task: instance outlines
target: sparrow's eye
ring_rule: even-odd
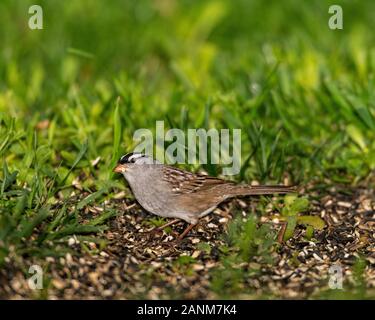
[[[144,155],[140,153],[128,153],[120,158],[119,163],[122,164],[135,163],[137,159],[144,157]]]
[[[131,154],[127,154],[123,156],[119,159],[118,163],[123,164],[129,163],[129,158]]]

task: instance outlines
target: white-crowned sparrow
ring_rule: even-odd
[[[143,208],[156,215],[169,218],[178,218],[157,229],[159,230],[167,226],[175,223],[182,219],[190,224],[178,238],[181,239],[198,223],[198,220],[208,214],[216,208],[218,204],[229,198],[238,196],[259,195],[287,193],[295,191],[294,187],[277,185],[273,186],[255,186],[243,184],[237,184],[233,182],[201,174],[197,174],[175,168],[161,163],[141,153],[128,153],[120,158],[114,171],[122,174],[128,182],[133,193],[136,199]]]

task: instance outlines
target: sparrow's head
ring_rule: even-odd
[[[150,164],[154,164],[158,163],[157,161],[150,157],[144,154],[137,152],[133,152],[122,156],[119,160],[116,166],[113,170],[115,172],[124,174],[126,172],[139,165]]]

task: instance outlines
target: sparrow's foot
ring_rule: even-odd
[[[178,247],[184,243],[186,238],[185,238],[188,233],[197,225],[195,224],[190,224],[176,239],[165,243],[163,243],[163,245],[166,244],[167,246],[175,248]]]
[[[148,238],[150,241],[152,237],[153,238],[158,234],[162,233],[165,228],[176,223],[180,221],[180,219],[175,219],[159,227],[156,227],[151,230],[147,232],[148,236]]]
[[[161,239],[163,231],[162,229],[156,227],[149,231],[147,231],[145,232],[146,236],[146,239],[147,243],[148,243],[157,238],[157,239]]]
[[[155,236],[159,234],[163,233],[163,229],[158,228],[160,227],[156,227],[146,232],[149,236]]]
[[[179,241],[183,240],[186,235],[198,224],[194,223],[196,224],[190,224],[177,239]]]

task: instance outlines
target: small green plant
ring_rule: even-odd
[[[363,256],[359,256],[356,260],[353,266],[353,273],[355,284],[355,291],[359,298],[365,298],[366,296],[366,288],[365,275],[365,271],[367,266],[367,262]]]
[[[153,216],[148,219],[144,221],[144,223],[146,226],[153,227],[159,227],[163,225],[167,222],[164,218],[156,216]]]
[[[246,219],[239,216],[231,222],[228,227],[228,232],[225,238],[227,245],[220,248],[222,254],[220,259],[221,265],[212,272],[212,290],[216,292],[223,298],[228,297],[241,292],[240,288],[244,288],[246,281],[252,277],[256,276],[260,272],[259,268],[255,268],[251,262],[256,256],[257,260],[256,266],[260,263],[265,264],[273,264],[272,253],[275,249],[275,238],[276,234],[268,224],[259,224],[258,220],[255,216],[251,216]]]
[[[196,259],[188,255],[181,255],[174,261],[173,265],[173,269],[178,273],[181,273],[188,276],[195,274],[192,268],[192,263],[193,265],[196,261]]]
[[[230,247],[237,249],[242,261],[249,261],[253,255],[261,256],[270,263],[268,253],[274,242],[275,234],[268,224],[264,224],[258,225],[258,221],[255,216],[251,216],[245,219],[239,216],[228,226],[228,232],[226,236],[227,242]]]
[[[313,230],[320,230],[324,228],[325,224],[323,220],[319,217],[315,216],[303,215],[299,215],[299,214],[308,210],[309,206],[309,202],[307,197],[299,197],[295,194],[291,194],[284,197],[284,205],[281,211],[281,220],[286,222],[287,225],[283,239],[285,242],[293,236],[295,229],[298,224],[305,225],[306,227],[306,238],[310,239],[313,235]]]
[[[200,242],[199,244],[198,242],[197,249],[199,250],[209,255],[210,255],[212,247],[211,249],[211,247],[209,243],[205,242]]]

